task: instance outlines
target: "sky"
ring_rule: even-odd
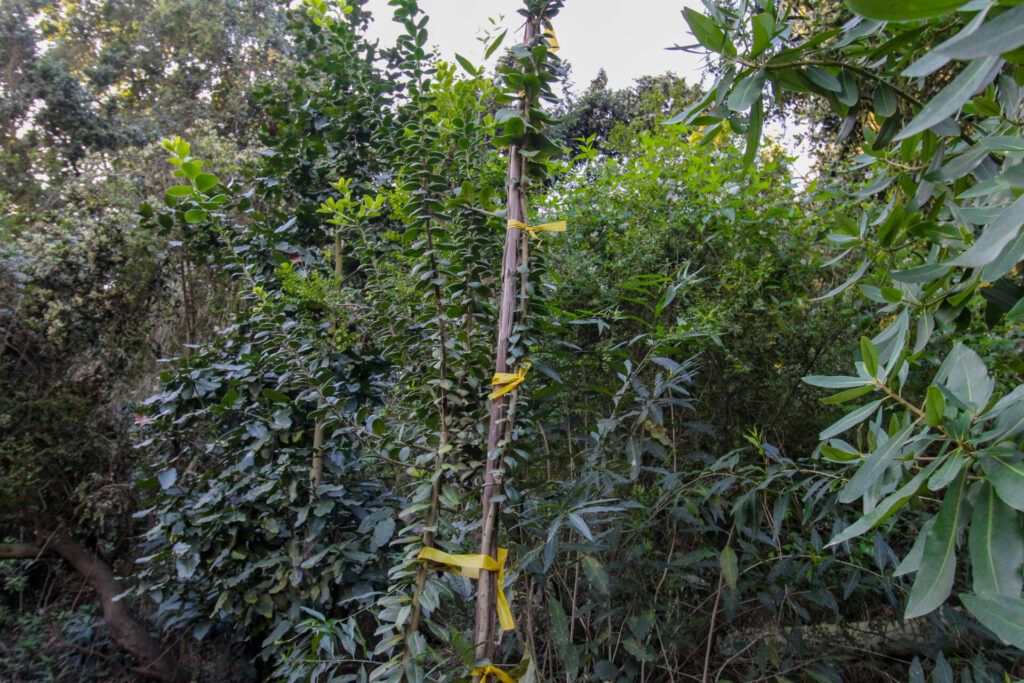
[[[659,75],[669,71],[685,78],[688,83],[699,83],[703,60],[700,56],[666,48],[694,43],[681,13],[684,7],[699,7],[699,0],[633,0],[627,4],[619,0],[567,0],[564,7],[553,21],[560,47],[559,56],[570,63],[576,92],[584,91],[602,67],[606,70],[611,88],[629,87],[635,78],[645,75]],[[451,62],[457,52],[479,66],[486,46],[477,39],[487,31],[496,36],[505,28],[510,29],[503,45],[510,45],[512,39],[521,40],[521,17],[516,12],[522,5],[521,0],[420,0],[420,6],[430,18],[428,25],[429,44],[440,46],[442,56]],[[369,32],[371,37],[379,37],[383,44],[392,44],[401,29],[390,20],[392,13],[385,0],[370,0],[367,6],[376,18]],[[492,63],[500,53],[500,49],[491,58]]]

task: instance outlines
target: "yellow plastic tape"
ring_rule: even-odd
[[[498,573],[497,584],[497,610],[500,624],[503,631],[509,631],[514,629],[514,622],[509,604],[502,588],[504,580],[504,566],[508,551],[504,548],[498,548],[498,560],[486,555],[451,555],[435,548],[424,547],[417,558],[434,564],[436,569],[473,579],[479,579],[479,573],[481,569]]]
[[[547,39],[548,47],[551,51],[556,52],[559,50],[560,46],[554,31],[553,28],[545,29],[543,36]]]
[[[537,233],[538,231],[555,232],[566,232],[567,228],[566,221],[561,221],[551,222],[534,226],[531,226],[521,221],[515,220],[507,220],[507,228],[517,228],[529,232],[531,236],[540,242],[541,240]]]
[[[492,665],[489,664],[483,667],[477,667],[471,670],[471,676],[481,676],[486,683],[487,677],[489,674],[494,676],[503,683],[517,683],[518,679],[512,677],[511,675]]]
[[[491,386],[501,386],[501,388],[496,390],[489,394],[488,398],[492,400],[505,394],[510,392],[525,380],[526,373],[532,366],[532,362],[526,361],[520,367],[516,373],[495,373],[491,382]]]

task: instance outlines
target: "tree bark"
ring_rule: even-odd
[[[57,533],[43,546],[24,543],[0,544],[0,559],[34,559],[47,555],[56,555],[66,561],[96,592],[100,600],[104,618],[111,640],[117,648],[134,656],[141,663],[135,670],[138,674],[166,683],[179,683],[188,680],[188,675],[179,665],[172,654],[147,632],[146,627],[132,616],[124,602],[115,600],[123,591],[110,566],[96,555],[85,548],[66,533]]]

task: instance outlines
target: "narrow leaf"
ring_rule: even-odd
[[[860,343],[861,356],[868,374],[873,377],[877,376],[879,364],[879,357],[877,349],[870,339],[862,335]]]
[[[848,429],[862,422],[870,417],[878,408],[882,404],[883,400],[877,400],[858,409],[852,412],[823,431],[819,435],[820,440],[825,441],[844,432]]]
[[[967,37],[960,40],[951,40],[947,46],[937,46],[936,52],[952,59],[966,60],[998,55],[1011,51],[1024,44],[1024,5],[1020,5],[990,20]]]
[[[943,422],[945,411],[945,402],[944,397],[941,391],[938,387],[932,385],[927,388],[925,405],[926,413],[926,420],[929,427],[935,427]]]
[[[935,523],[926,539],[920,567],[911,590],[904,618],[909,619],[923,616],[933,611],[946,601],[952,589],[956,565],[956,539],[963,512],[962,500],[967,472],[964,468],[947,490]]]
[[[746,147],[743,159],[743,163],[744,167],[750,166],[755,160],[760,143],[764,118],[764,111],[763,98],[758,97],[751,107],[750,116],[747,133]]]
[[[967,0],[902,0],[894,2],[893,0],[846,0],[846,4],[856,13],[871,19],[886,21],[909,21],[932,18],[946,14],[965,4]]]
[[[1002,61],[997,57],[987,57],[974,61],[947,86],[932,98],[918,114],[894,139],[898,141],[919,133],[941,122],[959,110],[961,106],[969,100],[973,94],[983,87],[996,75],[992,70]],[[887,2],[888,6],[896,4]]]
[[[722,549],[720,556],[720,567],[725,584],[731,589],[735,591],[739,577],[738,564],[738,560],[735,551],[728,545]]]
[[[870,259],[865,259],[851,277],[843,283],[829,291],[824,295],[810,299],[810,301],[818,301],[830,298],[844,291],[857,282],[865,273],[870,263]]]
[[[976,268],[990,264],[999,256],[1005,246],[1013,241],[1017,236],[1024,222],[1024,195],[1003,210],[994,221],[984,230],[981,235],[968,250],[946,264],[951,265]]]
[[[916,423],[903,428],[870,454],[843,490],[840,496],[840,502],[845,503],[853,502],[863,496],[882,475],[896,457],[901,454],[903,448],[916,427]]]
[[[935,460],[911,479],[908,483],[895,492],[888,496],[869,513],[865,515],[831,539],[826,547],[834,546],[851,539],[873,529],[891,516],[917,495],[928,479],[937,468],[941,461]]]

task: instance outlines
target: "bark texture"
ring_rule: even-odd
[[[168,683],[179,683],[189,680],[187,673],[179,666],[174,655],[148,633],[147,629],[130,613],[125,602],[114,599],[124,591],[109,565],[66,533],[57,533],[52,536],[45,546],[23,543],[0,544],[0,559],[35,559],[41,556],[54,555],[64,559],[95,590],[100,601],[104,620],[111,639],[115,646],[135,657],[140,664],[133,670],[142,676]]]

